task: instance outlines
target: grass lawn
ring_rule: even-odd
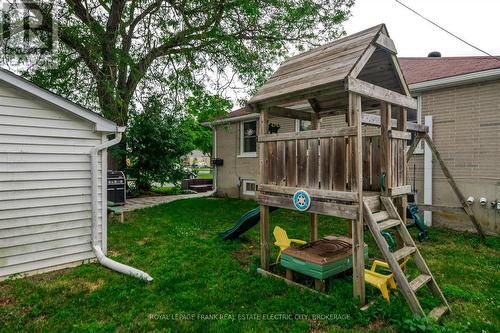
[[[347,274],[335,278],[328,291],[329,298],[288,286],[281,281],[263,277],[257,274],[259,245],[258,227],[252,229],[240,240],[224,243],[216,234],[230,226],[244,213],[257,205],[252,201],[205,198],[180,201],[132,213],[126,217],[126,224],[109,223],[109,255],[114,259],[147,271],[156,279],[150,284],[111,271],[96,264],[83,265],[76,268],[27,278],[0,282],[0,331],[79,332],[149,331],[252,332],[276,332],[398,331],[496,331],[500,325],[498,296],[500,288],[500,243],[498,237],[488,239],[486,245],[480,244],[476,236],[442,230],[430,230],[432,241],[422,244],[420,248],[451,306],[453,312],[444,316],[440,324],[412,318],[402,296],[392,296],[390,305],[384,302],[376,290],[367,285],[367,299],[376,299],[377,303],[365,312],[360,312],[352,298],[352,277]],[[291,237],[308,239],[308,216],[297,212],[279,210],[271,214],[271,228],[278,224],[286,229]],[[320,216],[319,234],[346,234],[348,222]],[[436,304],[427,291],[422,289],[424,307],[428,309]],[[371,256],[377,256],[372,239],[367,235]],[[213,314],[226,317],[220,320],[211,320],[206,317]]]
[[[195,178],[202,179],[213,179],[213,176],[212,169],[208,167],[203,167],[199,168],[196,168],[193,170],[197,172],[197,177]]]

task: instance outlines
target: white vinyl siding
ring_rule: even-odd
[[[91,246],[91,198],[90,149],[103,141],[102,133],[94,131],[94,124],[0,82],[0,280],[11,274],[45,271],[66,266],[73,266],[79,262],[95,258]],[[99,225],[103,227],[102,186],[101,181],[105,175],[102,165],[102,159],[99,160]]]

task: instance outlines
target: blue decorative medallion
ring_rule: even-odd
[[[309,194],[305,191],[303,190],[299,190],[297,191],[296,191],[293,197],[293,202],[296,209],[300,211],[305,211],[309,209],[311,203],[311,199]]]

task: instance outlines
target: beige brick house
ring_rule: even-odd
[[[428,125],[437,148],[465,196],[474,198],[473,209],[477,218],[485,230],[490,233],[499,233],[500,227],[500,190],[500,61],[490,57],[429,57],[425,58],[399,58],[401,66],[412,93],[418,100],[419,110],[408,115],[408,120]],[[243,108],[230,113],[224,118],[211,123],[214,130],[214,158],[222,159],[222,165],[216,167],[215,178],[217,195],[249,199],[254,198],[258,174],[258,162],[256,145],[257,121],[258,115]],[[429,150],[421,145],[410,162],[409,180],[417,194],[417,201],[433,210],[425,212],[426,224],[442,225],[455,229],[474,229],[468,218],[461,211],[445,208],[461,206]],[[309,123],[285,118],[271,118],[269,122],[278,125],[280,133],[304,130],[308,129]],[[344,116],[329,116],[321,119],[320,128],[331,128],[337,126],[345,126]],[[481,198],[486,200],[485,204],[480,203]],[[305,110],[311,106],[304,105]]]

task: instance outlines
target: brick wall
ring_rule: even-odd
[[[239,157],[240,153],[240,128],[241,122],[235,122],[216,126],[217,138],[217,157],[224,160],[223,166],[217,168],[217,195],[237,198],[254,199],[254,196],[248,196],[243,194],[242,185],[243,180],[252,180],[258,182],[258,147],[257,150],[257,157]],[[269,122],[281,125],[278,133],[282,133],[295,131],[295,120],[287,118],[270,117]],[[258,118],[257,120],[257,128],[258,126]]]
[[[429,115],[433,116],[433,141],[454,178],[465,197],[473,196],[477,199],[473,206],[474,212],[482,226],[489,232],[499,233],[500,212],[478,205],[479,197],[484,196],[490,201],[495,200],[500,200],[500,80],[493,81],[431,91],[422,93],[421,97],[422,107],[422,117]],[[456,206],[460,205],[444,176],[437,161],[433,157],[433,204]],[[433,216],[433,223],[461,230],[469,229],[474,230],[470,220],[462,214],[439,213],[435,212]],[[419,193],[419,202],[423,202],[423,155],[417,155],[410,162],[410,175],[413,175],[413,167],[415,164],[417,179],[416,186]]]

